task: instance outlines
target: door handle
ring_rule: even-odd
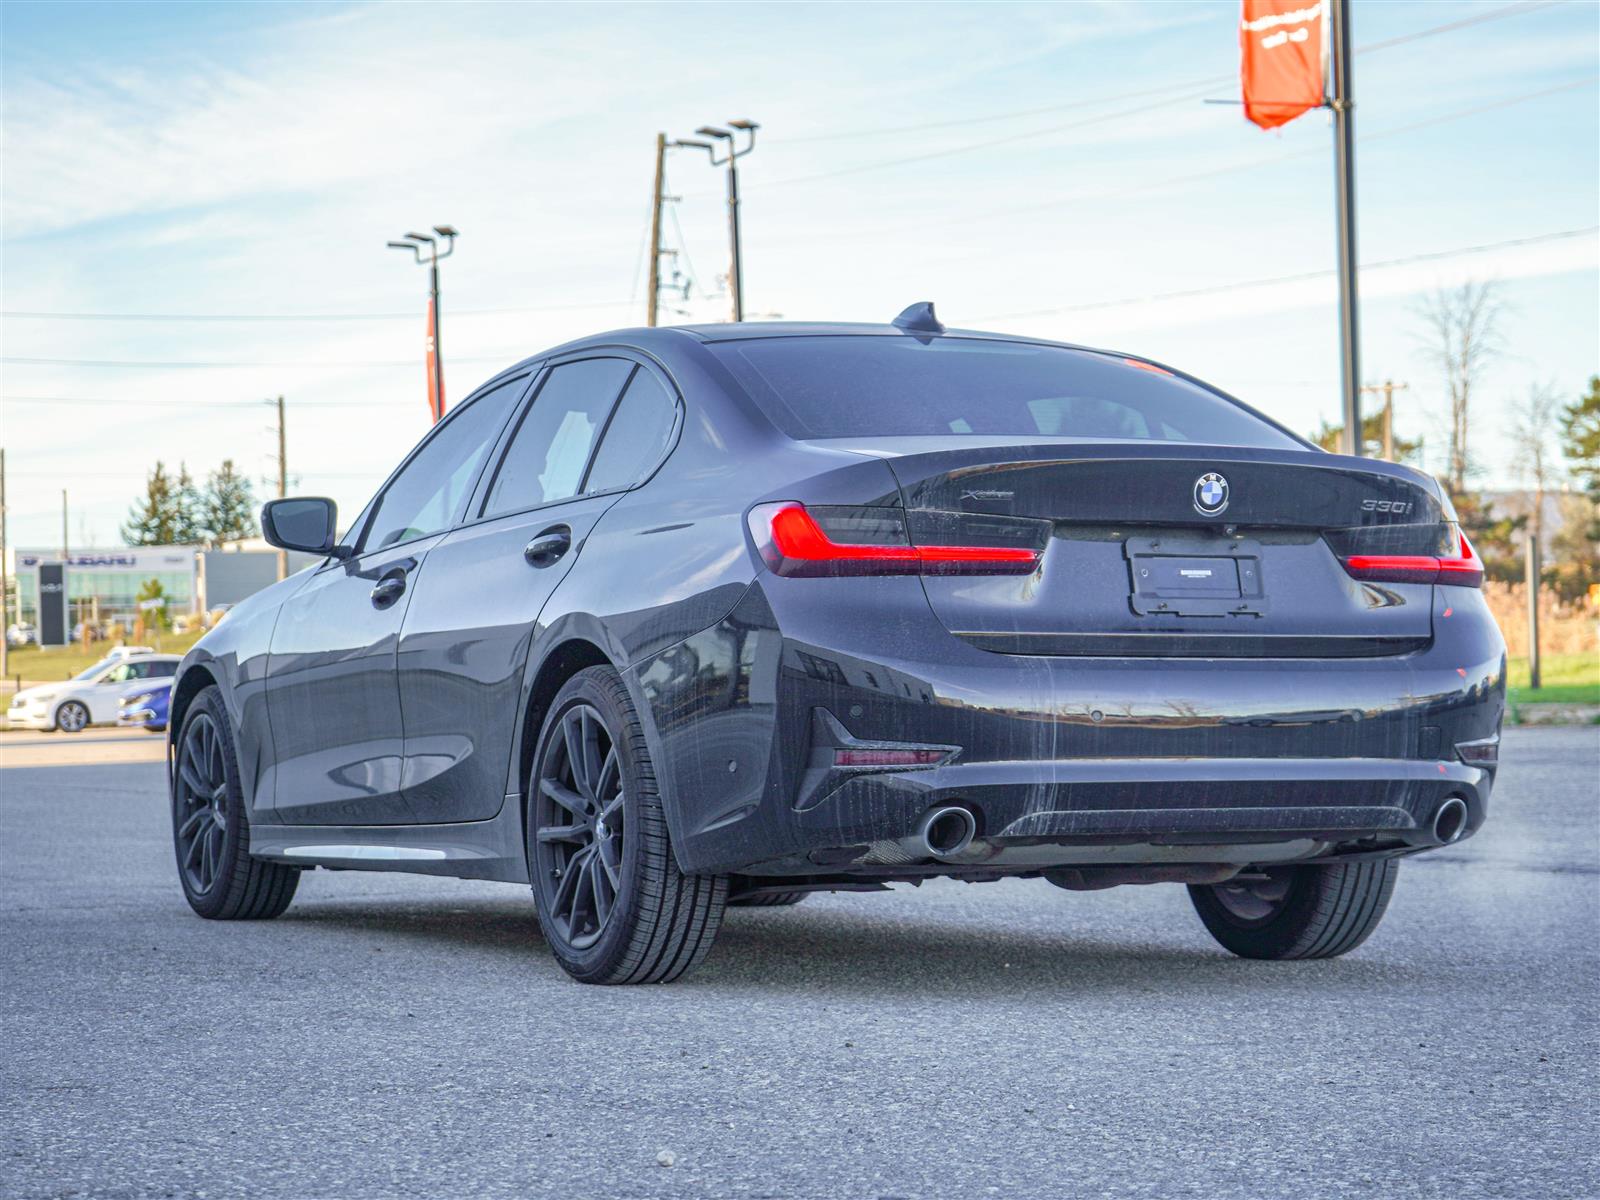
[[[373,605],[379,608],[384,608],[394,603],[405,591],[406,583],[404,574],[395,574],[382,579],[372,590],[370,594]]]
[[[542,568],[552,565],[562,557],[571,548],[571,529],[564,525],[558,525],[545,530],[532,539],[523,550],[524,558],[531,566]]]

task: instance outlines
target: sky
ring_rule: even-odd
[[[442,276],[447,396],[456,400],[505,365],[576,336],[642,323],[654,138],[736,118],[760,122],[756,150],[741,162],[747,319],[887,321],[912,301],[934,300],[945,323],[1106,346],[1182,366],[1308,433],[1340,412],[1332,131],[1319,111],[1269,134],[1245,122],[1237,103],[1237,3],[885,4],[27,4],[0,5],[4,143],[0,203],[0,442],[6,449],[11,545],[58,546],[65,487],[73,546],[110,545],[156,459],[202,476],[227,457],[267,495],[277,467],[272,397],[286,396],[291,491],[333,496],[351,516],[428,427],[422,355],[427,273],[384,242],[437,223],[462,231]],[[1475,402],[1472,447],[1485,487],[1517,484],[1505,434],[1513,404],[1541,383],[1575,396],[1600,368],[1600,12],[1594,2],[1353,2],[1363,377],[1409,384],[1397,398],[1397,431],[1425,438],[1427,466],[1444,467],[1444,388],[1427,358],[1417,306],[1432,289],[1493,280],[1503,303],[1502,346]],[[724,178],[695,150],[668,156],[668,240],[693,284],[670,321],[726,320]]]

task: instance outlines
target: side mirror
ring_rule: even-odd
[[[263,537],[269,544],[282,549],[346,557],[346,547],[336,546],[336,504],[330,499],[319,497],[273,499],[264,505],[260,519]]]

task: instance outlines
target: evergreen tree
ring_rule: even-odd
[[[1365,456],[1382,459],[1384,411],[1380,410],[1364,415],[1362,420],[1363,452]],[[1344,424],[1330,425],[1324,421],[1311,439],[1323,449],[1335,452],[1342,452]],[[1420,465],[1420,454],[1423,444],[1421,439],[1404,439],[1396,433],[1392,438],[1396,462]]]
[[[1587,393],[1563,410],[1563,453],[1575,477],[1591,499],[1600,502],[1600,376],[1591,377]]]
[[[178,491],[162,462],[158,460],[148,477],[145,494],[130,507],[128,520],[122,526],[122,535],[128,545],[167,545],[177,543],[184,522]]]
[[[180,463],[180,468],[176,483],[177,510],[178,514],[175,540],[180,544],[190,545],[202,543],[205,537],[202,525],[202,498],[201,493],[184,463]]]
[[[218,470],[211,473],[201,499],[201,520],[207,544],[213,548],[220,548],[230,541],[238,541],[255,536],[257,532],[253,491],[248,480],[236,472],[231,459],[225,459]]]

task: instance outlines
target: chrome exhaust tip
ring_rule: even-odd
[[[931,810],[922,817],[917,829],[916,837],[925,853],[936,858],[946,858],[958,855],[968,848],[977,832],[977,821],[971,810],[960,806],[943,806]]]
[[[1460,797],[1450,797],[1441,804],[1434,815],[1431,831],[1436,845],[1448,845],[1460,839],[1466,831],[1469,815],[1467,805]]]

